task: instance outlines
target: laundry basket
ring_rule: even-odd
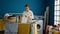
[[[30,34],[30,24],[18,24],[18,34]]]

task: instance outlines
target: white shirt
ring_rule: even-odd
[[[4,16],[8,16],[6,17],[10,16],[7,12]]]
[[[13,16],[7,13],[3,16],[6,17]]]
[[[30,21],[35,18],[34,17],[34,16],[32,11],[30,9],[29,12],[24,11],[22,21],[22,23],[32,22]]]

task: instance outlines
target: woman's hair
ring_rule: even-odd
[[[27,5],[26,3],[25,7],[29,7],[28,3]]]

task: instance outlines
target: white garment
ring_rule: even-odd
[[[34,20],[34,16],[32,11],[30,9],[29,12],[24,11],[22,21],[22,23],[27,23],[29,21],[30,23],[33,18]],[[29,17],[29,18],[28,19],[28,17]]]
[[[8,16],[6,17],[10,16],[7,12],[4,16]]]
[[[7,13],[3,16],[6,17],[11,16],[11,15]]]

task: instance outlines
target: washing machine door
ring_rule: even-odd
[[[43,20],[39,20],[38,22],[37,20],[37,31],[41,31],[43,28]]]
[[[37,24],[37,31],[40,31],[41,27],[41,25],[39,24]]]

